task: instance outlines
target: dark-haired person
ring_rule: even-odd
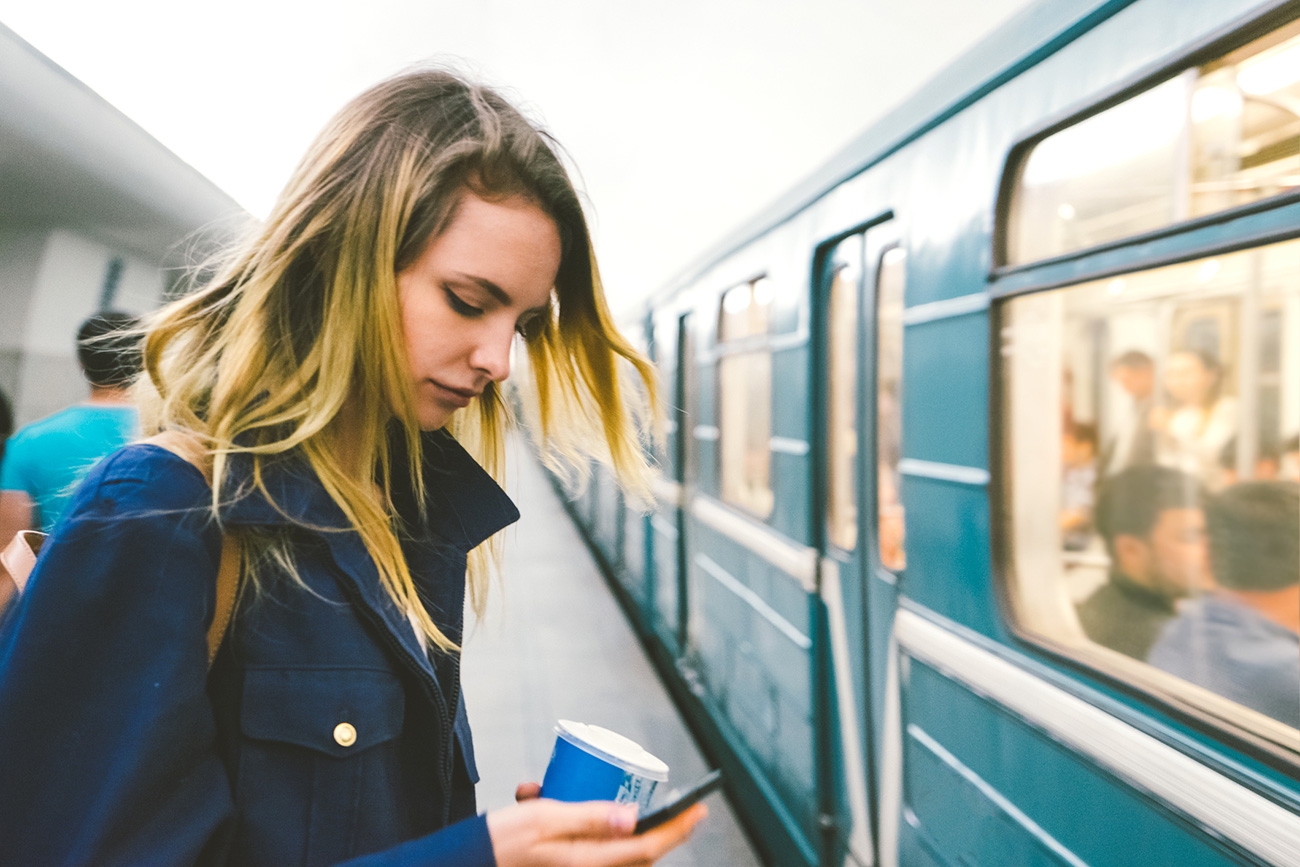
[[[1151,664],[1295,727],[1300,727],[1300,484],[1295,482],[1259,481],[1238,483],[1210,501],[1206,506],[1210,554],[1217,586],[1213,593],[1192,601],[1167,626],[1148,657]]]
[[[1104,540],[1111,562],[1108,582],[1077,607],[1081,626],[1092,641],[1143,661],[1166,623],[1176,614],[1176,602],[1207,588],[1209,580],[1202,487],[1196,479],[1184,473],[1154,464],[1123,470],[1101,487],[1094,515],[1096,529]]]
[[[128,386],[139,369],[137,340],[123,333],[138,326],[136,318],[126,313],[110,311],[93,314],[80,325],[77,335],[77,358],[91,390],[87,400],[23,427],[8,441],[0,471],[0,543],[9,541],[15,532],[25,529],[52,530],[68,504],[78,481],[102,458],[134,438],[138,429],[138,412],[128,401]]]
[[[0,462],[2,462],[5,448],[8,439],[13,430],[13,422],[12,409],[8,399],[4,392],[0,390]]]
[[[1112,475],[1125,468],[1156,462],[1156,438],[1151,426],[1151,415],[1154,408],[1155,390],[1155,369],[1153,359],[1143,351],[1129,350],[1115,358],[1110,364],[1110,377],[1132,400],[1131,412],[1116,434],[1107,441],[1100,457],[1099,466],[1104,474]]]
[[[1293,435],[1281,446],[1280,477],[1287,480],[1300,481],[1300,435]]]

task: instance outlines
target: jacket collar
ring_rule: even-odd
[[[403,546],[414,581],[436,622],[459,644],[463,616],[465,553],[519,518],[519,512],[509,497],[449,433],[439,430],[422,435],[423,475],[426,492],[425,522],[420,525],[413,493],[396,484],[393,498],[404,521]],[[238,497],[223,508],[223,522],[229,526],[297,526],[318,530],[338,568],[348,579],[363,604],[420,669],[436,680],[435,672],[404,611],[399,610],[380,583],[378,571],[361,540],[305,462],[286,459],[263,470],[270,499],[255,490]],[[249,470],[246,462],[236,462],[232,468],[232,481],[246,482]],[[401,467],[406,455],[400,447],[394,454],[394,465]]]
[[[520,518],[514,503],[488,474],[447,431],[439,430],[422,434],[423,467],[422,472],[427,495],[426,508],[427,523],[417,530],[428,532],[465,553]],[[235,459],[230,475],[234,491],[242,485],[245,491],[222,508],[222,522],[232,526],[267,526],[296,525],[337,532],[351,529],[344,515],[303,460],[287,459],[264,468],[263,477],[270,498],[251,488],[251,472],[248,459]],[[395,497],[400,514],[410,523],[418,513],[414,499],[398,482]],[[400,446],[394,452],[394,465],[401,466],[406,456]]]

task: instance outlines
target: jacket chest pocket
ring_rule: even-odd
[[[363,669],[253,669],[245,671],[240,714],[240,742],[236,789],[240,826],[233,863],[254,865],[329,864],[400,840],[404,825],[398,745],[405,718],[405,695],[400,680],[390,671]]]

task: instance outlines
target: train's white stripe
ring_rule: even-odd
[[[720,438],[720,431],[718,427],[707,425],[700,425],[693,428],[693,436],[698,440],[715,441]]]
[[[695,563],[715,580],[747,604],[803,651],[809,650],[812,645],[811,639],[792,624],[754,592],[743,584],[705,554],[696,554]]]
[[[821,560],[821,597],[826,608],[835,688],[839,697],[838,705],[844,768],[851,820],[848,836],[849,856],[864,867],[873,866],[872,846],[865,763],[861,747],[861,727],[854,698],[851,657],[849,647],[839,564],[823,556]]]
[[[690,503],[691,514],[702,523],[736,542],[794,579],[809,593],[816,592],[817,553],[815,549],[789,542],[769,529],[740,517],[708,498],[696,495]]]
[[[969,485],[983,486],[988,484],[991,477],[987,469],[907,458],[899,461],[899,472],[903,474]]]
[[[985,311],[989,306],[989,295],[982,293],[976,293],[908,307],[903,311],[902,320],[905,325],[914,325]]]
[[[791,438],[777,437],[771,437],[769,440],[769,447],[771,451],[800,456],[807,455],[810,451],[810,446],[808,442]]]
[[[1044,729],[1053,738],[1084,755],[1117,776],[1188,816],[1193,822],[1280,867],[1300,867],[1300,816],[1108,713],[1030,673],[995,654],[910,611],[900,610],[895,621],[898,642],[908,653]]]
[[[895,631],[891,628],[886,663],[885,705],[882,713],[883,729],[880,739],[882,753],[879,770],[879,812],[880,820],[879,839],[880,867],[899,867],[899,829],[902,818],[902,793],[903,789],[901,712],[899,662],[899,651]]]
[[[652,490],[657,501],[666,506],[676,509],[683,508],[683,488],[678,482],[661,477],[656,477],[652,482]]]
[[[985,780],[958,759],[916,724],[908,725],[907,733],[973,786],[1005,813],[1017,822],[1061,860],[1075,867],[1088,867],[1088,865],[1046,831]]]
[[[661,535],[675,542],[678,536],[678,529],[660,516],[656,515],[652,517],[651,522],[653,529]]]

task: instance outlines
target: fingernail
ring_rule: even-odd
[[[610,811],[610,825],[613,830],[617,832],[626,833],[630,832],[634,829],[637,819],[637,812],[635,807],[616,807]]]

